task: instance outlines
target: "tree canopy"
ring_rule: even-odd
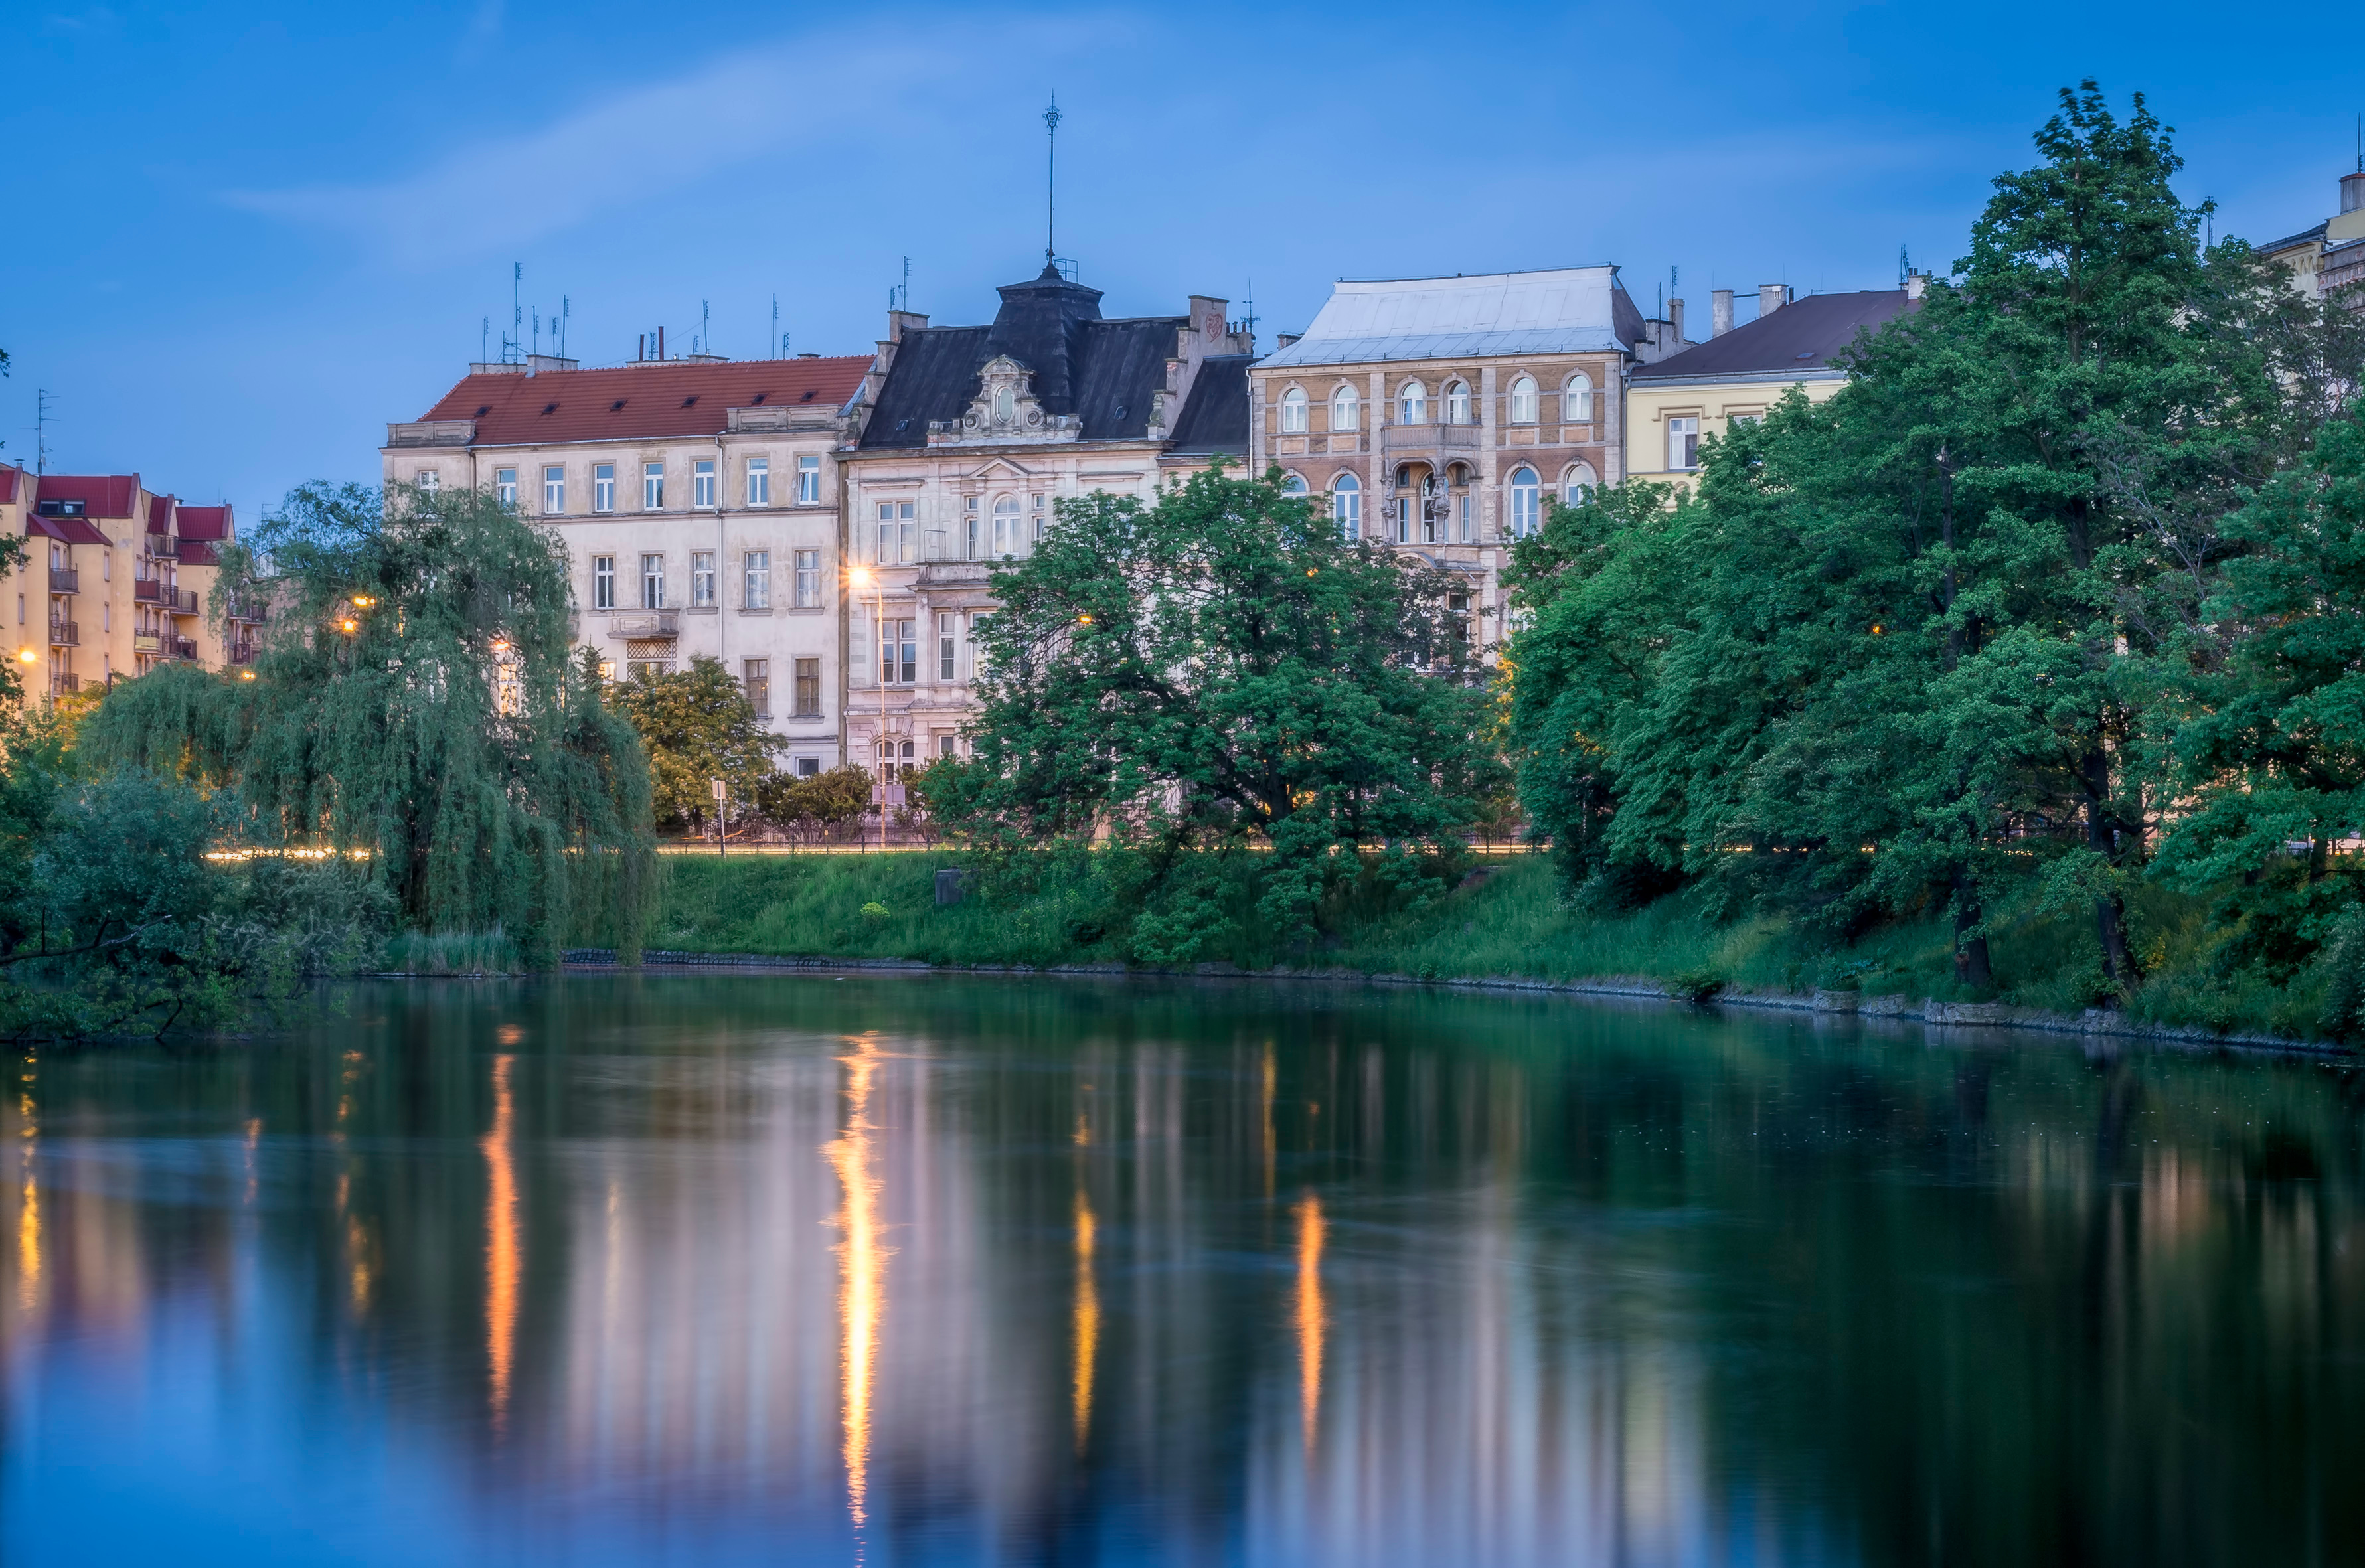
[[[633,727],[604,703],[600,681],[569,660],[571,606],[563,545],[484,491],[300,487],[258,532],[254,549],[226,555],[220,597],[268,599],[271,612],[263,645],[249,667],[233,675],[168,666],[118,688],[86,722],[79,745],[94,768],[136,767],[190,779],[235,801],[230,829],[254,843],[306,846],[364,860],[414,926],[430,931],[507,928],[527,951],[553,964],[579,900],[613,901],[625,949],[634,949],[651,893],[649,767]]]

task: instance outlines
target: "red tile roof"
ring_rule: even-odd
[[[169,495],[157,495],[151,498],[147,531],[151,533],[171,533],[174,498]]]
[[[178,535],[185,540],[217,542],[231,537],[235,532],[229,504],[210,507],[196,506],[184,503],[177,508]]]
[[[39,476],[37,493],[39,499],[79,499],[85,502],[85,514],[89,517],[129,520],[134,517],[134,496],[140,487],[138,474],[109,476]]]
[[[106,546],[113,543],[94,524],[81,518],[45,518],[36,516],[27,519],[28,533],[68,543]]]
[[[720,434],[727,427],[726,409],[741,406],[788,407],[834,415],[852,399],[874,363],[869,355],[708,364],[665,362],[615,368],[522,374],[470,375],[421,416],[422,420],[475,420],[478,445],[532,444]]]
[[[211,566],[219,565],[219,559],[210,543],[190,540],[184,535],[177,548],[177,562],[184,566]]]
[[[24,471],[12,465],[0,465],[0,503],[12,503],[17,498],[17,486],[19,477]]]

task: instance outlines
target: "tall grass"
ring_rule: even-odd
[[[520,973],[524,968],[517,943],[498,927],[488,933],[400,933],[388,940],[381,965],[385,972],[419,975],[461,975]]]

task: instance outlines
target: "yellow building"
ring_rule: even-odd
[[[1759,289],[1760,315],[1743,325],[1732,326],[1732,292],[1715,291],[1710,339],[1665,359],[1634,367],[1627,381],[1625,472],[1628,476],[1688,487],[1696,476],[1704,442],[1725,433],[1733,420],[1759,418],[1793,386],[1815,401],[1831,398],[1845,384],[1847,375],[1832,362],[1865,330],[1875,329],[1918,303],[1924,280],[1916,274],[1903,289],[1795,297],[1786,286],[1769,285]]]
[[[2339,209],[2336,216],[2297,234],[2259,247],[2259,253],[2290,268],[2293,288],[2304,295],[2324,297],[2365,282],[2365,167],[2340,179]]]

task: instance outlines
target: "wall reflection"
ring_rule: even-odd
[[[353,1561],[389,1561],[381,1535],[434,1561],[1242,1561],[1269,1563],[2023,1562],[2122,1540],[2169,1563],[2240,1546],[2277,1557],[2365,1542],[2331,1432],[2365,1400],[2358,1120],[2348,1079],[2312,1068],[1923,1048],[1651,1014],[1422,1008],[1106,1003],[1047,1014],[1016,986],[894,999],[738,981],[530,999],[396,1002],[319,1047],[28,1062],[9,1119],[0,1548],[65,1540],[83,1476],[191,1471]],[[2174,1531],[2152,1509],[2168,1494],[2186,1499]]]

